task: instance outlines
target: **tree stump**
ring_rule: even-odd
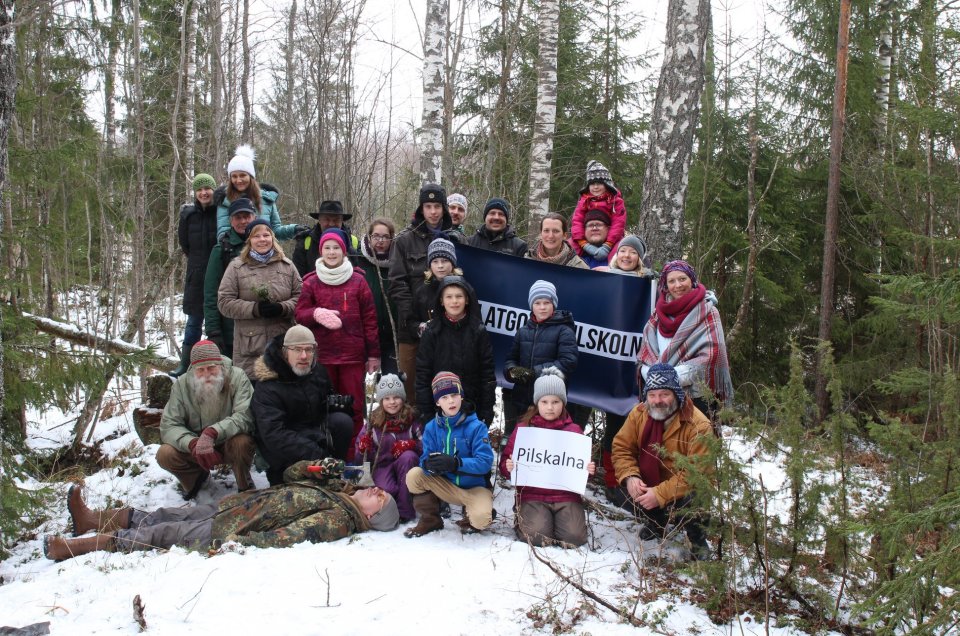
[[[134,428],[144,445],[161,443],[160,434],[160,424],[165,406],[169,399],[173,383],[171,376],[158,374],[146,378],[147,400],[147,405],[136,408],[133,413]]]

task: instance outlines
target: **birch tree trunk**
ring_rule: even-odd
[[[192,179],[195,175],[195,138],[196,134],[195,83],[197,66],[196,61],[197,20],[200,0],[189,0],[188,5],[185,9],[186,14],[184,55],[185,59],[185,74],[183,92],[184,118],[184,156],[185,190],[186,200],[191,201],[193,197]]]
[[[243,114],[241,138],[246,141],[250,140],[251,117],[250,84],[252,60],[249,39],[249,0],[243,0],[241,33],[242,45],[242,78],[240,84],[240,90],[243,107]]]
[[[559,0],[543,0],[540,4],[538,20],[539,24],[539,52],[537,100],[530,160],[528,208],[530,213],[528,229],[528,236],[535,236],[541,220],[549,211],[549,205],[553,142],[556,123],[557,97],[557,65],[559,26]]]
[[[829,410],[829,396],[827,390],[827,379],[823,371],[823,357],[828,354],[826,347],[832,336],[831,324],[834,311],[834,289],[838,230],[840,175],[843,139],[845,128],[845,108],[847,84],[847,67],[849,48],[849,27],[851,7],[851,0],[840,0],[836,61],[836,72],[830,144],[829,168],[825,217],[823,258],[821,283],[818,362],[816,381],[816,397],[820,422],[827,417]]]
[[[208,0],[208,19],[210,23],[210,39],[208,47],[208,51],[210,70],[210,93],[211,129],[212,133],[206,156],[214,160],[210,172],[216,179],[225,179],[226,176],[221,168],[223,153],[223,99],[224,75],[221,55],[222,35],[222,10],[220,0]]]
[[[424,34],[423,109],[420,137],[420,174],[422,182],[440,183],[442,179],[443,134],[443,116],[445,79],[444,66],[446,42],[445,38],[449,7],[449,0],[427,0]]]
[[[122,26],[122,15],[121,0],[112,0],[112,8],[109,35],[107,64],[104,73],[105,125],[105,138],[107,155],[111,156],[116,139],[115,92],[117,61],[120,45],[120,34]]]
[[[704,65],[706,40],[709,28],[710,0],[670,0],[667,19],[665,51],[652,115],[640,213],[642,235],[646,238],[650,253],[661,263],[681,257],[684,210],[695,129],[698,123],[701,98],[704,85]]]
[[[293,167],[295,155],[294,150],[294,113],[295,67],[294,63],[295,31],[298,7],[297,0],[293,0],[289,10],[287,29],[287,47],[285,53],[285,69],[286,91],[284,108],[285,124],[285,143],[288,167]]]
[[[875,97],[878,109],[877,122],[877,132],[881,153],[885,152],[887,131],[892,66],[894,54],[893,37],[893,9],[895,0],[881,0],[878,7],[878,18],[883,26],[880,36],[877,53],[878,65],[878,82]]]

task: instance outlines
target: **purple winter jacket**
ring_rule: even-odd
[[[392,464],[395,460],[392,454],[392,449],[395,441],[412,439],[416,441],[416,446],[412,450],[419,456],[422,450],[423,428],[415,416],[411,416],[409,422],[401,423],[394,419],[388,419],[382,427],[375,427],[366,421],[355,443],[359,446],[361,438],[369,435],[373,440],[373,446],[367,453],[366,459],[374,469],[382,469]],[[355,455],[358,459],[363,455],[358,447]],[[398,431],[386,430],[399,427],[403,429]]]

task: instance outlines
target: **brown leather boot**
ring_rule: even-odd
[[[88,508],[82,498],[82,484],[72,484],[68,492],[67,505],[73,527],[73,536],[80,536],[92,530],[107,532],[112,532],[119,529],[128,529],[132,508],[118,508],[95,511]]]
[[[417,511],[419,518],[417,525],[412,528],[407,529],[404,534],[407,538],[419,537],[434,531],[442,529],[444,525],[443,520],[440,515],[440,501],[438,497],[430,491],[425,493],[413,495],[412,500],[413,507]]]
[[[115,548],[114,535],[110,534],[97,534],[92,536],[69,539],[57,536],[47,535],[44,539],[44,554],[46,558],[56,561],[61,561],[98,550],[113,552]]]

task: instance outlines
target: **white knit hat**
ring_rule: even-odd
[[[242,144],[237,147],[235,155],[229,162],[227,168],[227,172],[228,178],[231,173],[238,171],[248,173],[251,177],[256,178],[256,174],[254,165],[255,153],[254,149],[250,145]]]

